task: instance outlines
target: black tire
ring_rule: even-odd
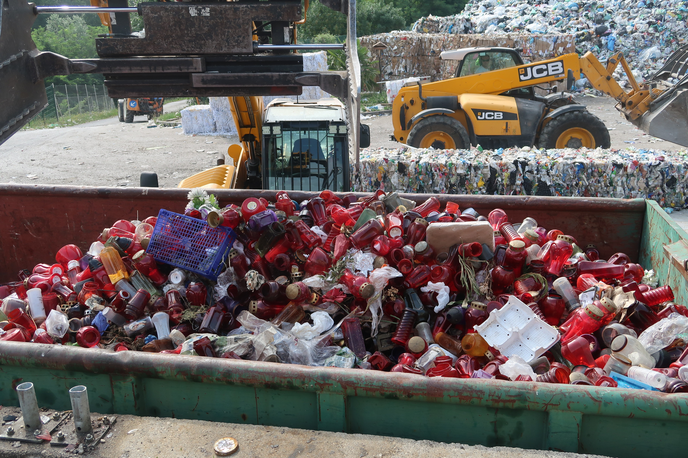
[[[118,118],[119,122],[124,122],[124,114],[125,110],[124,103],[123,101],[118,101]]]
[[[591,149],[600,148],[606,149],[610,148],[611,144],[609,132],[604,123],[596,116],[585,110],[565,113],[549,121],[542,130],[538,143],[539,148],[553,149],[560,148],[577,148],[586,147]]]
[[[407,145],[419,148],[425,148],[432,147],[436,149],[466,149],[470,147],[470,142],[468,134],[465,128],[460,122],[453,118],[446,116],[436,115],[423,119],[414,125],[409,133],[407,140]]]
[[[153,172],[142,172],[140,175],[140,187],[159,187],[157,173]]]
[[[127,109],[126,111],[125,122],[128,123],[133,123],[135,114],[135,112]]]

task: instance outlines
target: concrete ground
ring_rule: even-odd
[[[122,415],[117,416],[113,425],[93,451],[68,451],[61,447],[51,447],[47,442],[41,445],[22,444],[17,441],[0,441],[0,457],[23,457],[61,458],[79,453],[94,458],[156,458],[161,457],[207,458],[215,456],[214,445],[218,440],[230,437],[236,440],[238,447],[231,456],[238,458],[286,457],[375,458],[447,457],[458,458],[578,458],[596,456],[549,451],[539,451],[502,447],[491,448],[454,443],[444,443],[368,435],[336,433],[279,427],[248,425]],[[18,407],[2,407],[0,411],[0,416],[21,415]],[[8,423],[3,421],[2,434],[7,430]],[[103,420],[98,414],[92,414],[94,419]]]

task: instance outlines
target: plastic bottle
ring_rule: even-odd
[[[576,269],[579,276],[585,274],[591,274],[598,280],[620,279],[624,277],[625,269],[624,265],[618,265],[609,263],[605,263],[588,261],[580,261],[577,265]]]
[[[604,315],[604,312],[591,304],[583,309],[582,312],[578,312],[568,325],[565,333],[561,338],[562,343],[565,343],[575,338],[584,334],[591,334],[601,327],[601,321]]]
[[[518,227],[517,232],[518,234],[523,235],[525,234],[527,230],[534,229],[538,227],[538,225],[536,221],[531,217],[526,217],[523,221]]]
[[[457,340],[451,336],[443,332],[438,332],[434,337],[436,343],[442,348],[457,356],[459,356],[463,353],[463,349],[460,341]]]
[[[476,357],[484,356],[488,350],[489,346],[485,340],[478,333],[474,332],[469,332],[461,339],[461,346],[466,354],[471,356]]]
[[[608,375],[612,372],[615,372],[623,375],[627,375],[628,369],[632,366],[632,362],[625,356],[621,354],[612,352],[603,369]]]
[[[553,287],[562,298],[566,305],[568,311],[570,312],[581,306],[577,295],[568,280],[560,277],[556,279],[553,283]]]
[[[596,362],[592,355],[590,348],[590,342],[584,337],[580,335],[566,342],[562,340],[561,352],[563,357],[565,358],[575,366],[578,365],[582,365],[592,367],[596,366]]]
[[[27,291],[27,300],[32,317],[36,324],[40,325],[46,318],[46,314],[43,302],[42,290],[38,288],[33,288],[28,290]]]
[[[560,275],[563,265],[569,258],[573,252],[573,247],[572,245],[574,241],[572,237],[565,235],[558,235],[556,240],[546,243],[540,250],[538,254],[538,258],[544,261],[547,272],[554,275]]]
[[[505,211],[500,208],[496,208],[491,211],[488,215],[488,221],[495,231],[499,231],[500,225],[505,222],[508,222],[508,217]]]
[[[667,383],[667,377],[662,373],[638,366],[633,366],[628,369],[626,376],[647,384],[659,390],[663,389]]]
[[[158,339],[163,339],[169,336],[170,332],[169,321],[169,315],[164,312],[156,312],[151,318],[156,330],[156,332]]]
[[[622,354],[630,360],[634,366],[640,366],[649,369],[655,368],[656,360],[650,355],[636,338],[629,335],[622,335],[615,337],[610,347],[613,352]]]

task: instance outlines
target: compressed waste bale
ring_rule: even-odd
[[[211,106],[207,105],[198,105],[185,108],[181,112],[183,132],[188,135],[195,135],[212,134],[216,132],[216,125]]]
[[[688,206],[688,156],[685,151],[671,152],[628,148],[623,150],[553,149],[517,148],[490,150],[475,148],[468,150],[440,150],[405,147],[398,149],[366,149],[361,151],[360,169],[352,168],[354,190],[372,191],[382,186],[389,191],[431,193],[465,194],[566,196],[630,198],[645,198],[655,200],[663,207],[684,208]]]
[[[563,33],[532,35],[514,33],[497,35],[424,33],[401,31],[361,37],[361,46],[368,48],[371,59],[381,59],[381,81],[393,81],[416,77],[427,77],[434,81],[452,77],[456,67],[456,61],[440,59],[441,51],[480,46],[496,46],[522,49],[522,54],[527,62],[550,58],[557,55],[575,52],[575,35]],[[376,43],[384,43],[388,48],[380,52],[372,49]]]

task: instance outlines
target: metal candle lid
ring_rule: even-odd
[[[228,456],[234,453],[238,448],[238,444],[237,440],[231,437],[226,437],[217,441],[214,445],[214,450],[215,456],[220,457]]]

